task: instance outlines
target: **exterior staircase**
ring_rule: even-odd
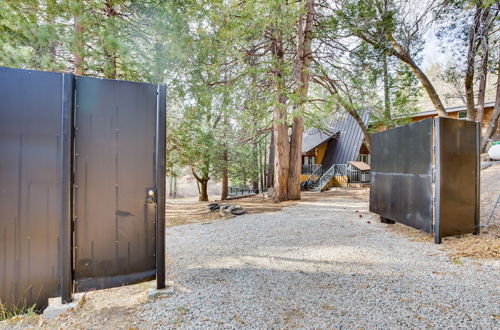
[[[347,164],[333,164],[329,169],[325,170],[321,167],[309,176],[307,183],[307,189],[310,191],[322,191],[329,182],[334,178],[338,176],[343,176],[343,177],[347,175]]]

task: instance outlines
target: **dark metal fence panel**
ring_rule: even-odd
[[[438,201],[439,209],[437,223],[439,227],[436,231],[440,237],[469,233],[479,228],[478,215],[475,210],[478,205],[478,186],[479,178],[478,161],[479,157],[477,123],[468,121],[440,118],[436,121],[439,142],[438,159],[440,159],[439,170],[440,184],[437,188],[440,200]]]
[[[371,185],[370,196],[370,211],[377,213],[389,219],[432,233],[432,203],[433,199],[432,180],[433,118],[404,126],[373,134],[372,141]]]
[[[75,180],[75,271],[76,291],[104,288],[134,283],[154,277],[156,268],[155,247],[155,225],[156,203],[146,203],[147,189],[157,187],[156,159],[157,105],[157,85],[82,77],[76,77]]]
[[[0,68],[0,261],[0,299],[4,303],[26,307],[36,303],[38,307],[46,307],[49,297],[58,296],[60,291],[60,234],[61,216],[67,216],[67,199],[62,198],[62,186],[67,185],[69,178],[69,158],[63,157],[68,145],[69,134],[67,124],[71,113],[72,75],[64,74],[6,68]],[[70,219],[64,218],[66,225]]]

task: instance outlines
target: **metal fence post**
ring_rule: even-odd
[[[73,137],[74,87],[74,78],[73,74],[62,74],[62,83],[61,94],[62,100],[61,115],[60,156],[59,154],[60,164],[61,206],[60,213],[60,249],[59,253],[60,259],[60,267],[61,303],[70,303],[73,299],[73,281],[72,258],[73,245],[72,238],[72,177]]]
[[[157,110],[156,133],[156,177],[157,193],[156,226],[156,271],[157,289],[161,289],[165,288],[165,197],[165,186],[166,140],[166,86],[163,84],[158,84],[157,95]]]

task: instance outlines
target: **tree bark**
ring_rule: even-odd
[[[296,71],[295,75],[298,85],[296,93],[298,96],[298,103],[295,107],[299,110],[294,119],[292,131],[290,139],[290,167],[288,181],[288,199],[292,200],[296,200],[300,199],[300,185],[302,146],[302,140],[304,128],[304,121],[303,116],[304,108],[307,97],[310,77],[309,72],[310,63],[312,59],[312,52],[311,47],[313,35],[314,5],[314,0],[306,0],[306,6],[305,26],[301,15],[297,23],[297,41],[296,50],[297,54]]]
[[[84,62],[84,30],[83,26],[81,22],[81,18],[83,14],[83,4],[82,0],[77,0],[75,7],[75,12],[73,17],[74,31],[74,45],[73,49],[74,67],[74,73],[77,75],[85,75]]]
[[[259,174],[260,170],[259,163],[260,163],[259,159],[259,155],[257,146],[257,142],[254,141],[252,144],[252,149],[253,163],[255,167],[253,172],[252,175],[252,189],[256,192],[259,188]]]
[[[390,97],[389,94],[389,80],[388,71],[387,56],[384,51],[382,59],[383,61],[383,73],[384,95],[384,118],[387,123],[387,125],[390,125],[391,119]]]
[[[271,51],[275,63],[274,68],[274,85],[277,98],[273,113],[274,150],[275,154],[274,163],[274,193],[273,200],[276,202],[286,201],[288,199],[287,188],[287,184],[289,168],[289,152],[288,129],[286,103],[287,97],[285,92],[284,71],[283,73],[284,61],[284,51],[282,35],[279,31],[274,31],[271,41]]]
[[[191,168],[192,173],[195,178],[197,182],[199,193],[199,201],[208,201],[208,191],[207,189],[208,185],[208,181],[211,179],[206,174],[202,177],[199,177],[194,170],[194,168]]]
[[[489,17],[490,7],[483,9],[481,17],[480,33],[478,47],[480,43],[483,50],[481,60],[481,72],[478,95],[478,107],[476,119],[480,124],[480,134],[482,134],[482,124],[484,113],[484,107],[486,88],[488,69],[489,45],[489,40],[488,36],[489,28]]]
[[[270,134],[269,155],[266,166],[267,166],[266,187],[267,188],[272,188],[274,185],[274,160],[275,156],[274,147],[274,127]]]
[[[223,150],[222,155],[222,179],[221,196],[221,200],[226,200],[228,197],[228,188],[229,178],[228,169],[229,165],[228,154],[228,145],[227,136],[226,132],[228,131],[229,121],[227,112],[224,112],[224,117],[223,122],[224,128],[223,139],[224,141],[222,146]]]
[[[478,107],[476,121],[480,123],[480,134],[482,134],[482,125],[484,113],[484,106],[485,100],[486,86],[488,70],[488,43],[487,36],[485,34],[482,49],[483,47],[483,52],[481,60],[481,73],[479,86],[477,103]]]
[[[104,70],[105,77],[111,79],[116,79],[117,75],[117,51],[116,47],[113,42],[108,41],[104,40],[104,49],[107,60]],[[109,39],[116,38],[117,29],[116,28],[116,18],[118,17],[118,13],[115,9],[111,0],[107,0],[105,4],[105,11],[107,18],[108,23],[111,36],[108,36]]]
[[[58,39],[55,34],[57,33],[55,21],[57,14],[57,4],[56,0],[47,0],[46,9],[47,20],[47,24],[50,30],[48,39],[49,39],[48,49],[49,55],[50,69],[56,69],[56,55],[57,41]]]
[[[488,144],[492,137],[495,133],[497,129],[500,116],[500,61],[498,65],[497,80],[496,96],[495,103],[495,107],[491,117],[488,123],[487,129],[483,139],[481,143],[481,152],[485,152]]]
[[[474,103],[474,86],[475,60],[476,54],[478,47],[477,41],[478,31],[480,26],[480,22],[483,10],[481,4],[482,1],[478,1],[476,5],[476,10],[474,15],[474,19],[471,27],[469,31],[468,40],[468,46],[465,77],[464,82],[467,112],[467,120],[473,121],[476,116]]]
[[[222,158],[222,163],[223,161],[222,168],[222,179],[221,196],[221,200],[226,200],[228,197],[228,153],[226,144],[224,144],[223,149],[224,147]]]
[[[207,193],[208,180],[204,179],[202,179],[198,182],[200,183],[200,190],[199,201],[208,201],[208,191]]]

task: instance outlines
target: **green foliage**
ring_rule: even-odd
[[[316,0],[313,34],[313,60],[308,72],[310,76],[309,91],[305,101],[297,93],[297,21],[305,12],[305,1],[259,0],[185,0],[181,1],[147,0],[4,0],[0,2],[0,65],[34,69],[75,71],[75,54],[83,57],[83,73],[88,75],[151,82],[166,82],[168,90],[167,172],[174,176],[186,165],[202,179],[220,179],[226,166],[233,185],[246,185],[258,179],[266,166],[272,122],[272,110],[278,106],[286,109],[288,125],[298,116],[304,117],[306,127],[326,128],[329,121],[344,107],[359,114],[370,110],[374,121],[390,126],[402,123],[409,114],[416,111],[416,99],[422,91],[413,73],[393,57],[392,41],[397,41],[418,63],[428,22],[416,19],[422,16],[415,1],[345,0],[330,2]],[[388,85],[391,114],[390,120],[384,115],[384,98],[382,57],[388,57]],[[443,17],[443,9],[465,11],[466,1],[456,1],[431,9],[429,17]],[[280,40],[283,45],[283,58],[273,57],[270,47],[273,40]],[[75,21],[80,24],[81,30],[76,29]]]
[[[36,315],[36,305],[34,304],[30,307],[28,308],[15,306],[13,305],[2,304],[0,300],[0,321],[6,320],[17,316],[25,315],[28,317],[32,317]]]

